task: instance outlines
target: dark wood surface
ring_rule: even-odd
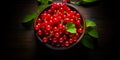
[[[118,30],[117,19],[117,18],[114,14],[111,8],[110,7],[111,5],[105,3],[107,2],[101,2],[95,6],[84,7],[82,6],[75,6],[81,11],[85,18],[86,19],[90,19],[94,21],[97,25],[96,29],[97,29],[99,33],[99,37],[97,42],[96,42],[97,47],[93,50],[88,49],[78,44],[74,47],[68,50],[62,51],[57,51],[49,49],[44,46],[35,38],[34,34],[33,29],[28,30],[24,28],[24,27],[21,23],[22,18],[28,13],[35,10],[37,8],[37,4],[35,0],[19,0],[8,4],[10,6],[5,6],[7,7],[5,11],[7,12],[7,17],[5,13],[5,15],[2,15],[6,17],[4,21],[2,21],[7,23],[4,25],[3,26],[3,30],[5,31],[2,38],[3,38],[2,41],[3,54],[2,55],[4,59],[3,60],[7,59],[26,60],[34,60],[39,59],[41,60],[42,58],[45,59],[75,59],[90,60],[107,60],[112,57],[111,56],[110,53],[112,53],[111,50],[114,46],[113,43],[117,40],[117,36],[116,34]],[[117,12],[116,10],[115,12]]]

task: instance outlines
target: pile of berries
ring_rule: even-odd
[[[79,12],[75,11],[74,11],[68,6],[66,5],[68,4],[62,3],[54,3],[56,2],[52,3],[52,4],[48,10],[46,10],[38,16],[37,20],[36,20],[34,28],[36,33],[37,33],[37,34],[41,39],[43,43],[51,45],[57,47],[68,47],[73,44],[76,43],[83,32],[83,27],[81,27],[82,25],[82,18]],[[69,22],[73,23],[74,25],[75,23],[76,33],[72,33],[67,31],[66,26],[67,22],[68,24]]]

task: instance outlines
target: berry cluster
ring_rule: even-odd
[[[76,41],[77,43],[77,41],[83,32],[83,28],[81,27],[82,25],[81,21],[82,21],[81,15],[76,11],[74,11],[64,3],[52,3],[52,4],[49,9],[50,10],[45,10],[44,12],[40,14],[35,23],[36,25],[34,27],[35,31],[39,36],[42,40],[43,43],[53,45],[51,46],[62,47],[67,47],[75,43]],[[75,26],[77,32],[75,33],[71,33],[66,30],[66,24],[70,22],[72,23],[76,25]]]

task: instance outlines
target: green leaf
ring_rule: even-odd
[[[96,38],[100,37],[98,36],[98,32],[93,28],[91,28],[90,30],[89,28],[88,34],[93,37]]]
[[[91,40],[92,38],[88,35],[84,35],[81,41],[82,44],[86,47],[92,49],[94,48],[93,41]]]
[[[86,22],[86,27],[92,27],[96,26],[95,22],[91,21],[87,19]]]
[[[76,31],[75,24],[74,24],[70,22],[66,24],[66,28],[68,32],[72,33],[76,33]]]
[[[36,17],[36,13],[34,12],[32,12],[30,13],[23,18],[22,23],[26,23],[32,20]]]
[[[41,12],[46,6],[47,8],[47,4],[42,5],[38,6],[37,11],[37,13]]]
[[[85,3],[91,3],[97,1],[95,0],[81,0]]]

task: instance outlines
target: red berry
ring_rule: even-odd
[[[42,23],[40,27],[43,31],[45,28],[45,23]]]
[[[53,30],[55,32],[57,32],[58,28],[57,30],[57,27],[54,27]]]
[[[72,11],[74,12],[75,15],[76,13],[76,11]]]
[[[70,22],[74,22],[74,19],[70,19]]]
[[[69,40],[69,43],[73,43],[73,39],[71,37]]]
[[[53,8],[57,8],[57,3],[53,2],[52,4]]]
[[[80,27],[77,31],[79,32],[77,33],[82,33],[83,31],[82,27],[81,29]]]
[[[60,6],[60,3],[57,3],[57,8],[61,7]]]
[[[58,10],[63,13],[64,13],[64,9],[62,7]]]
[[[53,14],[54,7],[52,5],[50,9],[52,12]]]
[[[62,19],[63,16],[64,15],[60,12],[58,12],[58,16],[61,16]]]
[[[52,17],[51,15],[50,20],[53,20],[53,16]]]
[[[59,21],[63,19],[62,18],[61,16],[58,16],[58,19]]]
[[[41,23],[41,19],[39,17],[37,21],[39,23]]]
[[[70,12],[71,10],[68,6],[66,9],[67,12]]]
[[[51,26],[49,25],[47,25],[46,27],[46,31],[47,29],[48,31],[51,30]]]
[[[54,18],[53,21],[55,24],[59,22],[58,21],[57,18]]]
[[[48,25],[48,21],[45,21],[44,24],[45,26]]]
[[[61,24],[59,24],[58,27],[59,29],[63,29],[63,25]]]
[[[53,25],[53,21],[51,19],[49,22],[49,25]]]
[[[49,8],[48,13],[50,13],[51,15],[52,11],[51,8],[50,10]]]
[[[61,35],[58,33],[59,32],[55,33],[55,37],[57,38]]]
[[[65,21],[65,23],[69,22],[70,20],[71,19],[67,18],[63,21]]]
[[[77,20],[76,23],[79,27],[80,25],[80,20]]]
[[[63,35],[63,39],[66,40],[67,38],[67,36],[65,35]]]
[[[67,13],[67,18],[71,18],[72,15],[68,14]]]
[[[42,39],[45,44],[47,41],[47,37],[45,37]]]
[[[63,15],[64,20],[66,17],[66,15]]]
[[[64,43],[65,46],[69,46],[69,41],[65,41],[65,45]]]
[[[45,30],[44,34],[45,32],[45,35],[49,35],[49,31]]]
[[[69,41],[65,41],[66,44],[69,44]]]
[[[40,23],[37,24],[39,28],[40,26],[41,28],[41,24]]]
[[[37,33],[39,34],[37,35],[42,35],[42,31],[40,30],[39,29]]]
[[[57,42],[57,38],[53,38],[53,43],[56,43]]]
[[[53,10],[54,15],[56,18],[55,14],[56,16],[57,11],[58,10]]]
[[[63,43],[64,38],[63,40],[62,36],[59,40],[60,43]]]
[[[54,13],[53,18],[56,18],[58,16],[55,14]]]
[[[52,39],[50,36],[49,40],[51,41]]]
[[[47,13],[43,13],[45,14],[42,14],[42,20],[43,20],[47,17]]]
[[[75,35],[78,39],[80,35],[77,33]]]
[[[64,24],[63,26],[63,30],[67,29],[66,28]]]
[[[72,19],[76,19],[76,16],[74,15],[71,16]]]
[[[80,16],[80,14],[78,13],[76,13],[76,17],[79,18]]]
[[[50,19],[51,15],[49,14],[47,14],[46,19],[48,22]]]
[[[67,6],[64,2],[63,4],[62,2],[61,7],[64,7],[62,8],[66,10]]]
[[[39,25],[35,25],[34,28],[36,30],[40,29],[39,28]]]
[[[59,33],[62,34],[63,32],[63,30],[59,30]]]
[[[69,37],[73,37],[74,36],[70,33],[69,32]]]
[[[77,37],[74,37],[73,40],[73,42],[77,42]]]
[[[70,11],[70,14],[71,16],[75,14],[74,13],[73,11]]]

